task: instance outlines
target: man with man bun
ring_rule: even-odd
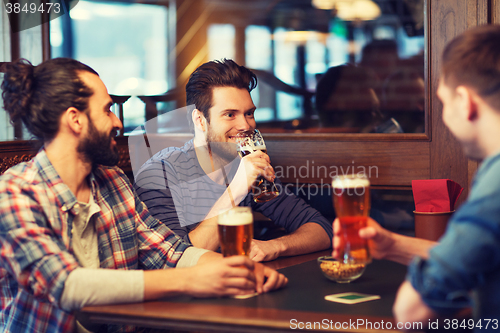
[[[235,205],[251,207],[254,212],[258,212],[269,218],[274,226],[282,229],[284,233],[252,241],[249,256],[256,261],[269,261],[281,256],[291,256],[323,250],[330,247],[332,231],[331,222],[303,200],[290,192],[276,177],[267,154],[260,150],[239,159],[236,150],[236,137],[239,133],[252,132],[257,127],[254,115],[256,108],[249,93],[257,86],[257,76],[250,70],[227,58],[220,61],[210,61],[201,65],[192,73],[186,86],[186,104],[195,106],[187,116],[195,137],[182,147],[168,147],[155,154],[141,168],[136,177],[134,186],[153,216],[159,219],[187,241],[195,246],[216,251],[219,246],[217,234],[217,215]],[[280,193],[277,197],[267,202],[254,202],[250,189],[260,175],[276,183]]]
[[[86,330],[74,319],[73,311],[87,305],[137,302],[182,294],[198,297],[222,296],[266,292],[283,286],[288,282],[284,276],[243,256],[223,258],[219,254],[190,246],[157,219],[153,218],[135,193],[123,172],[114,166],[118,160],[115,137],[122,124],[110,109],[112,102],[104,84],[93,69],[75,60],[58,58],[33,67],[28,61],[20,61],[6,66],[4,80],[2,84],[4,107],[13,121],[22,120],[29,131],[44,143],[43,147],[31,161],[17,165],[6,171],[0,178],[0,326],[3,332],[65,332]]]

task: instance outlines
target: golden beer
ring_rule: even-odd
[[[238,147],[237,149],[239,154],[242,158],[250,154],[255,151],[259,150],[267,154],[267,150],[265,146],[263,146],[253,147],[253,151],[251,147],[242,146],[244,147]]]
[[[250,133],[246,132],[238,133],[236,140],[237,151],[242,158],[250,154],[259,150],[267,154],[266,146],[263,138],[259,130],[256,129]],[[258,203],[270,201],[279,195],[279,191],[274,183],[267,180],[262,176],[259,176],[252,186],[252,193],[254,201]]]
[[[371,262],[371,258],[366,240],[359,237],[359,230],[366,226],[368,215],[369,217],[370,205],[369,180],[365,177],[359,177],[355,175],[353,176],[346,176],[336,177],[332,183],[334,207],[341,226],[342,241],[344,245],[343,250],[343,257],[344,263],[367,263]]]
[[[260,176],[256,180],[252,187],[252,193],[254,201],[258,203],[270,201],[278,196],[279,192],[274,184],[274,183],[268,181],[264,177]],[[266,146],[262,146],[250,147],[242,146],[244,147],[238,147],[238,153],[242,158],[250,154],[254,151],[259,150],[267,154]],[[250,149],[254,149],[253,151]]]
[[[248,256],[250,251],[251,242],[253,238],[253,216],[250,207],[235,207],[220,214],[218,218],[218,228],[219,240],[222,256],[227,257],[237,255],[244,255]]]

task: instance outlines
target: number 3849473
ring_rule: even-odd
[[[499,328],[498,319],[480,319],[476,320],[472,319],[461,319],[463,320],[455,319],[444,319],[444,329],[450,329],[455,330],[460,328],[463,329],[487,330],[495,330]]]
[[[24,14],[47,13],[52,13],[59,14],[61,11],[61,4],[56,2],[52,3],[53,2],[43,2],[39,1],[29,2],[22,3],[11,3],[9,2],[5,3],[5,9],[7,14]]]

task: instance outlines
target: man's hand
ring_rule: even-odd
[[[274,240],[266,241],[262,241],[253,239],[251,243],[251,247],[249,256],[252,260],[257,262],[264,261],[268,261],[276,259],[281,253],[280,249],[280,245],[279,241]]]
[[[428,319],[436,318],[436,313],[429,308],[423,301],[420,295],[413,287],[410,282],[406,281],[400,286],[393,308],[393,311],[395,318],[398,322],[424,322],[424,326]]]
[[[186,293],[192,296],[199,297],[213,297],[243,294],[248,294],[256,291],[256,278],[254,272],[254,262],[243,256],[232,256],[234,257],[220,258],[188,268],[189,272],[185,275],[186,281]]]
[[[260,176],[262,176],[270,181],[274,181],[275,177],[275,173],[274,170],[270,164],[270,159],[268,155],[259,150],[248,155],[242,158],[240,165],[235,176],[235,180],[239,183],[244,183],[243,180],[246,180],[246,185],[245,189],[249,191],[257,178]]]
[[[259,293],[267,292],[284,287],[288,283],[288,279],[282,274],[260,263],[255,263],[255,269],[254,269],[257,285],[256,291]]]
[[[386,258],[394,244],[393,233],[381,227],[375,220],[368,218],[367,227],[360,229],[359,234],[360,237],[368,240],[369,250],[373,258],[378,259]],[[332,256],[338,258],[342,255],[342,250],[344,246],[343,242],[344,242],[341,232],[340,219],[336,218],[333,224],[333,247]]]
[[[254,262],[248,258],[243,256],[231,256],[233,257],[222,258],[197,265],[188,269],[191,271],[185,276],[189,281],[187,282],[186,293],[196,297],[213,297],[235,295],[243,295],[252,293],[256,291],[260,293],[283,287],[288,281],[284,276],[276,271]]]

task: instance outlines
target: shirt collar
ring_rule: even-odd
[[[500,152],[498,153],[490,156],[483,160],[480,166],[475,175],[474,180],[481,178],[481,175],[489,170],[491,166],[497,162],[500,158]]]
[[[44,149],[41,149],[34,159],[34,162],[38,169],[42,179],[54,192],[56,196],[57,203],[60,209],[65,212],[69,211],[74,215],[79,213],[80,206],[75,195],[63,181],[49,159]],[[89,179],[91,180],[92,188],[92,194],[95,193],[94,177],[91,172]]]

